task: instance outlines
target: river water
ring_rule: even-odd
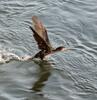
[[[0,100],[97,100],[97,0],[0,0]],[[47,29],[49,38],[53,47],[56,47],[61,45],[67,48],[71,48],[72,50],[65,52],[60,52],[53,55],[46,61],[38,61],[34,60],[22,61],[17,60],[23,57],[32,56],[39,51],[36,43],[28,26],[33,24],[31,19],[33,15],[37,15],[44,24]]]

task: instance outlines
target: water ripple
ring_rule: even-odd
[[[96,94],[97,94],[97,67],[96,69],[97,63],[97,23],[96,19],[97,13],[97,0],[83,0],[85,1],[79,0],[44,0],[46,1],[38,0],[14,0],[16,1],[8,0],[1,0],[0,3],[0,62],[5,63],[6,64],[0,64],[0,99],[17,100],[17,98],[21,100],[21,99],[32,100],[30,99],[41,100],[39,99],[46,100],[52,100],[50,99],[58,100],[62,100],[66,99],[73,100],[96,100],[97,98]],[[67,52],[60,52],[53,55],[48,59],[48,62],[42,62],[28,61],[22,62],[18,61],[21,57],[32,56],[37,53],[38,49],[35,41],[29,28],[29,25],[32,25],[31,17],[36,14],[42,21],[47,29],[48,33],[51,43],[55,48],[61,45],[72,49]],[[9,62],[8,64],[4,62]]]

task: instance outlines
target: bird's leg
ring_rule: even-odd
[[[42,53],[42,51],[40,51],[36,54],[35,55],[33,58],[40,58],[40,57]]]
[[[45,50],[42,50],[38,52],[33,58],[40,58],[42,61],[45,55]]]
[[[40,58],[42,60],[44,58],[44,54],[43,51],[39,51],[37,54],[36,53],[34,57],[32,56],[25,56],[20,58],[20,61],[24,61],[31,60],[35,58]]]

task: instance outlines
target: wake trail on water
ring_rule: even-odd
[[[4,63],[8,62],[12,60],[25,61],[31,58],[33,57],[29,55],[26,55],[22,56],[22,57],[16,54],[6,50],[0,50],[0,63]]]

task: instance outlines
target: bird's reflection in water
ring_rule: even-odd
[[[40,69],[39,78],[38,79],[34,84],[32,88],[33,91],[37,92],[41,92],[43,87],[46,85],[47,84],[45,84],[49,77],[50,77],[52,68],[51,63],[47,62],[49,61],[44,61],[36,62],[35,60],[35,63],[39,65]]]

